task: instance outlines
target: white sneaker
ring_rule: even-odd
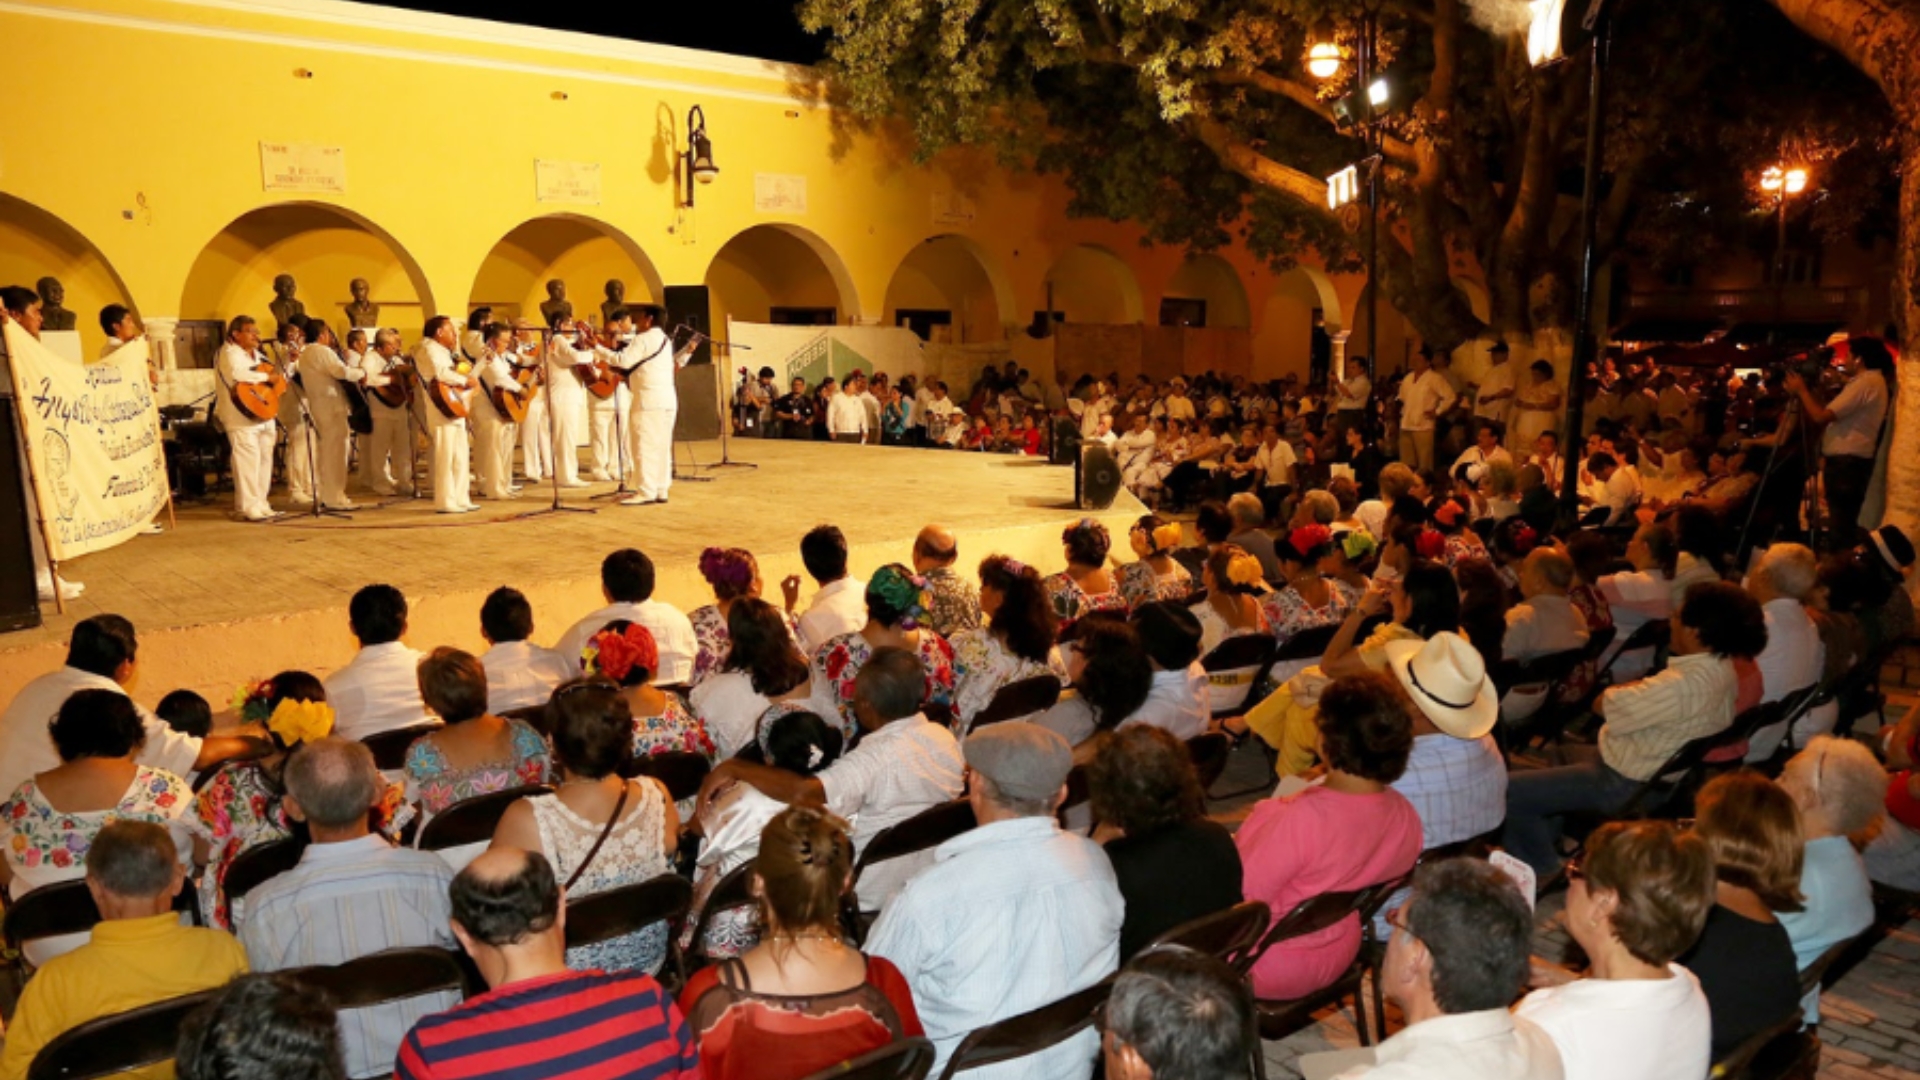
[[[64,600],[73,600],[78,598],[85,592],[85,584],[61,578],[59,582],[60,598]],[[53,582],[49,579],[40,583],[37,592],[39,601],[51,602],[54,600]]]
[[[597,482],[607,482],[612,480],[613,478],[609,473],[599,470],[595,470],[589,473],[590,480]]]

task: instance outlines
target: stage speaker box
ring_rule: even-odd
[[[28,517],[26,490],[27,484],[18,447],[18,424],[14,398],[0,394],[0,564],[15,569],[0,575],[0,633],[41,626],[29,531],[33,526]],[[4,364],[0,364],[0,378],[5,371]]]
[[[716,383],[715,362],[725,364],[725,357],[716,357],[714,348],[700,340],[685,367],[675,375],[678,406],[674,437],[677,442],[717,439],[720,431],[719,404],[723,399]],[[712,334],[708,288],[704,285],[665,286],[663,299],[667,310],[667,329],[671,332],[683,326],[701,334]],[[732,385],[731,376],[724,370],[717,374],[728,386]],[[676,340],[685,341],[683,334]]]
[[[1077,464],[1079,451],[1082,441],[1082,436],[1078,423],[1070,417],[1060,417],[1053,420],[1053,435],[1049,461],[1055,465],[1064,465]]]
[[[1075,476],[1075,504],[1079,509],[1105,510],[1111,507],[1122,485],[1120,466],[1111,450],[1104,443],[1092,442],[1084,445],[1081,449]]]
[[[664,304],[667,309],[667,330],[672,331],[683,326],[702,334],[718,337],[711,325],[709,288],[704,285],[665,286],[664,293]],[[707,342],[701,341],[692,355],[689,366],[704,364],[714,361],[713,351]]]

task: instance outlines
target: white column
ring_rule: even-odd
[[[147,317],[142,320],[156,369],[170,371],[178,368],[175,347],[175,334],[178,317]]]
[[[1353,331],[1343,329],[1329,334],[1332,345],[1332,358],[1330,369],[1334,373],[1333,377],[1338,381],[1343,381],[1346,377],[1345,369],[1346,355],[1346,344]]]

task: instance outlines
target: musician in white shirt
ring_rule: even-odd
[[[471,396],[470,409],[474,439],[474,451],[480,494],[484,498],[499,500],[516,498],[519,490],[512,485],[512,456],[519,426],[498,405],[496,393],[515,395],[521,390],[511,361],[514,337],[512,329],[503,323],[491,323],[482,332],[481,352],[473,374],[478,384]]]
[[[615,480],[623,484],[635,476],[635,465],[631,449],[633,396],[627,380],[616,381],[613,393],[604,398],[590,392],[587,399],[593,462],[590,478],[595,481]],[[624,370],[634,362],[594,341],[590,351],[604,362],[609,362]],[[622,332],[617,318],[623,314],[623,309],[616,309],[602,328],[604,334],[612,338]]]
[[[546,372],[542,372],[542,377],[536,380],[529,398],[524,419],[519,428],[519,441],[522,453],[522,470],[528,481],[541,481],[553,468],[547,412]],[[526,358],[518,362],[539,365],[541,338],[527,319],[516,319],[513,324],[516,332],[516,345]]]
[[[583,323],[574,321],[556,327],[547,352],[548,407],[551,411],[552,434],[547,464],[557,470],[560,487],[585,487],[578,474],[579,421],[590,395],[584,386],[593,365],[591,330]]]
[[[277,420],[284,438],[283,475],[290,501],[297,505],[311,503],[313,498],[313,465],[304,390],[299,375],[298,361],[306,343],[305,316],[300,315],[278,325],[277,340],[264,348],[265,355],[280,368],[290,387],[279,400]]]
[[[268,360],[260,351],[260,333],[254,318],[242,315],[230,320],[227,338],[217,357],[216,375],[222,389],[215,399],[215,410],[230,440],[236,515],[250,521],[266,521],[275,515],[268,502],[272,480],[274,447],[276,431],[274,418],[258,419],[242,411],[232,398],[236,386],[242,383],[267,383],[269,376],[254,369]]]
[[[471,512],[477,508],[470,498],[470,464],[466,425],[464,418],[448,416],[439,407],[430,404],[427,410],[427,422],[433,448],[432,471],[436,511],[447,514]],[[455,326],[449,316],[435,315],[425,326],[425,337],[414,350],[414,364],[424,383],[440,383],[457,394],[466,395],[471,379],[457,370],[453,350],[458,346]],[[423,395],[430,392],[431,387],[423,385]]]
[[[412,452],[409,446],[409,409],[407,405],[393,406],[384,403],[377,394],[368,393],[368,402],[374,428],[363,445],[361,460],[361,482],[379,496],[412,495],[414,485]],[[370,390],[404,385],[408,374],[398,331],[381,329],[375,332],[373,347],[363,354],[360,361],[365,386]]]
[[[633,346],[648,359],[628,376],[633,395],[632,445],[634,462],[639,474],[636,495],[626,501],[631,504],[667,503],[672,480],[672,441],[677,412],[676,373],[687,364],[697,340],[690,336],[686,345],[676,352],[663,326],[667,311],[657,304],[644,304],[628,310],[638,333]]]
[[[323,321],[311,320],[307,327],[313,338],[301,351],[298,363],[302,389],[313,428],[313,443],[320,501],[328,509],[352,509],[355,505],[346,494],[352,447],[352,433],[349,423],[350,408],[343,382],[363,382],[365,372],[344,363],[333,347],[338,341]]]
[[[622,442],[616,451],[625,477],[633,478],[644,488],[640,466],[643,449],[640,437],[639,395],[645,384],[644,368],[667,353],[670,346],[665,333],[650,320],[635,314],[641,309],[620,307],[610,312],[605,329],[610,344],[596,347],[596,353],[622,377],[616,395],[622,425],[619,432]],[[645,505],[657,501],[664,501],[663,497],[637,493],[622,500],[622,505]],[[647,321],[646,329],[640,332],[635,329],[637,321]]]
[[[1476,442],[1457,458],[1449,474],[1457,478],[1463,478],[1476,484],[1486,475],[1489,466],[1499,462],[1512,463],[1511,455],[1501,444],[1501,431],[1497,421],[1482,419],[1476,426]]]

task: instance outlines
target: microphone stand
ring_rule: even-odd
[[[627,392],[629,408],[635,398],[624,377],[616,387],[613,396],[613,427],[616,445],[617,485],[616,490],[590,496],[591,501],[618,500],[637,494],[637,490],[628,486],[629,470],[625,452],[627,448],[627,437],[623,423],[620,396],[623,390]]]
[[[523,520],[563,513],[596,513],[598,508],[564,506],[561,500],[561,479],[559,475],[559,441],[557,423],[557,402],[553,395],[550,372],[551,365],[546,354],[553,344],[551,338],[555,332],[550,328],[541,328],[540,332],[544,335],[541,353],[541,378],[546,381],[546,411],[548,434],[548,473],[552,494],[552,502],[548,508],[529,511],[514,515],[512,520]]]
[[[296,394],[295,401],[299,409],[304,429],[304,438],[308,451],[307,469],[312,497],[311,512],[300,515],[283,515],[269,520],[271,525],[293,520],[297,517],[317,519],[323,517],[331,517],[351,521],[352,515],[344,511],[324,507],[317,477],[317,440],[315,424],[310,410],[304,384],[289,379],[289,389]]]
[[[722,457],[719,461],[702,466],[696,466],[711,470],[738,468],[758,469],[758,463],[730,460],[731,417],[729,403],[729,396],[726,392],[723,357],[730,362],[731,353],[735,347],[730,343],[717,341],[706,335],[683,324],[679,329],[685,329],[689,335],[689,340],[706,342],[721,354],[713,359],[716,400],[720,421],[719,427]],[[694,480],[707,480],[707,477],[689,477]],[[751,346],[738,346],[743,350],[750,350]],[[691,460],[692,452],[689,444],[689,456]]]

